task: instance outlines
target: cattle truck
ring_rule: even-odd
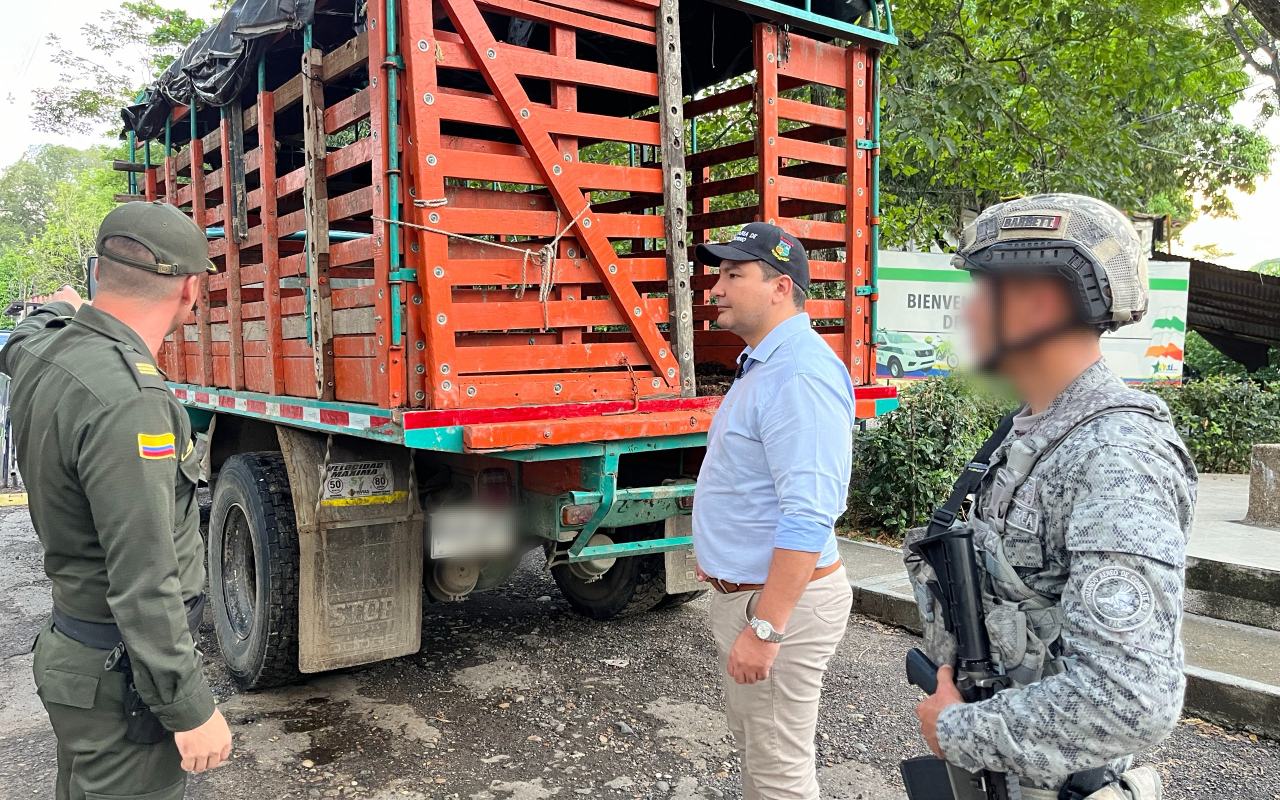
[[[128,199],[178,205],[207,231],[214,265],[191,316],[164,344],[159,363],[203,444],[202,475],[213,493],[206,540],[211,603],[219,647],[233,677],[247,689],[417,652],[424,606],[500,588],[528,551],[537,548],[571,608],[603,620],[678,605],[697,596],[689,515],[708,428],[743,342],[714,326],[713,273],[692,261],[693,247],[756,219],[778,224],[810,249],[813,284],[806,310],[853,377],[859,419],[896,407],[896,389],[874,385],[879,53],[895,41],[887,3],[843,0],[239,0],[122,113],[129,142]]]

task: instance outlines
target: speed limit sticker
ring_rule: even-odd
[[[336,462],[327,466],[322,501],[323,505],[356,505],[394,502],[407,496],[405,492],[395,490],[394,473],[391,461]]]

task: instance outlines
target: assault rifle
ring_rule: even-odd
[[[990,457],[1012,428],[1012,413],[1001,422],[958,479],[946,503],[934,512],[924,537],[909,546],[910,552],[932,567],[935,577],[927,585],[946,630],[957,638],[956,686],[966,703],[988,699],[1009,684],[992,659],[990,639],[985,624],[979,573],[971,529],[952,527],[966,498],[977,490],[988,469]],[[909,800],[1010,800],[1009,775],[985,770],[975,774],[930,755],[901,762],[901,769]],[[923,651],[913,648],[906,657],[907,679],[930,695],[937,691],[937,667]]]

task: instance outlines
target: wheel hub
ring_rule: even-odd
[[[239,505],[233,505],[228,512],[224,528],[222,562],[222,589],[229,623],[234,634],[241,642],[250,636],[256,615],[257,592],[256,587],[256,564],[252,534],[246,513]]]
[[[574,576],[588,583],[596,581],[603,577],[614,565],[617,561],[617,557],[607,557],[587,561],[571,562],[569,566],[571,571]],[[606,546],[613,545],[614,541],[604,533],[595,533],[587,543],[586,547]]]
[[[441,601],[455,601],[460,600],[474,589],[477,584],[481,570],[480,564],[474,560],[454,559],[447,559],[429,562],[429,567],[427,587],[432,596]]]

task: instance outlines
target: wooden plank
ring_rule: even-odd
[[[332,105],[325,109],[324,116],[325,131],[330,134],[334,134],[368,117],[370,113],[370,88],[366,87],[355,94]]]
[[[648,29],[583,14],[542,3],[529,0],[479,0],[479,5],[484,8],[506,11],[526,19],[541,21],[571,29],[589,30],[646,45],[654,45],[656,41],[655,33]]]
[[[198,356],[200,383],[206,386],[212,386],[214,377],[211,344],[210,318],[209,274],[205,273],[202,282],[201,294],[197,302]],[[191,162],[194,166],[191,177],[192,218],[203,227],[205,212],[205,174],[202,167],[204,162],[203,139],[194,136],[189,146]],[[188,370],[189,377],[193,371]]]
[[[223,195],[225,204],[230,206],[229,222],[223,229],[237,243],[243,243],[247,236],[248,231],[246,185],[245,181],[247,166],[244,148],[243,114],[238,97],[226,110],[224,118],[227,124],[227,131],[223,137],[223,152],[227,154],[227,160],[223,170],[228,173],[228,178],[223,182],[224,190]],[[229,197],[229,204],[225,202]]]
[[[273,92],[275,108],[277,115],[302,99],[303,85],[303,79],[301,74],[292,77]]]
[[[372,210],[376,195],[373,186],[369,186],[327,200],[327,218],[335,221],[345,219],[357,214],[367,213]],[[284,235],[308,229],[309,211],[305,208],[280,218],[280,234]],[[324,235],[329,236],[327,227]]]
[[[547,128],[551,133],[578,136],[588,136],[595,139],[628,142],[655,146],[661,143],[658,123],[561,109],[538,104],[531,104],[547,121]],[[436,100],[440,119],[467,122],[509,129],[513,127],[496,100],[483,97],[473,97],[451,93],[442,93]]]
[[[797,34],[793,30],[790,34],[790,50],[788,59],[777,67],[781,74],[798,79],[806,83],[815,82],[841,89],[846,88],[845,57],[844,49],[835,45],[828,44]]]
[[[846,165],[848,192],[845,229],[845,322],[841,345],[854,384],[874,383],[876,366],[874,333],[871,329],[870,298],[857,297],[856,287],[869,285],[871,281],[870,267],[871,249],[870,222],[871,168],[867,152],[854,146],[854,141],[846,140]],[[846,127],[850,140],[869,138],[876,101],[869,85],[872,65],[864,48],[855,45],[845,52],[846,85],[852,88],[846,92]]]
[[[843,131],[845,127],[845,110],[820,106],[810,103],[779,97],[777,103],[779,118],[791,120]]]
[[[314,396],[320,400],[334,400],[335,380],[333,370],[333,313],[331,291],[329,283],[329,206],[326,165],[327,148],[324,129],[324,91],[322,66],[323,54],[317,47],[302,53],[302,75],[305,80],[303,95],[303,130],[307,177],[304,193],[307,237],[306,242],[307,290],[309,298],[315,379]]]
[[[779,157],[838,166],[846,166],[845,148],[804,141],[779,135],[777,139],[776,155]]]
[[[629,24],[651,28],[655,27],[652,9],[641,8],[609,0],[544,0],[548,5],[555,6],[609,20],[618,20]]]
[[[509,285],[519,283],[522,263],[519,258],[507,259],[505,252],[501,259],[482,259],[473,260],[451,259],[443,277],[455,286],[490,285],[498,284]],[[657,258],[630,258],[620,257],[617,262],[620,275],[633,282],[650,282],[665,281],[667,275],[666,260]],[[586,258],[558,259],[555,266],[558,282],[562,284],[588,284],[600,280]]]
[[[577,57],[577,30],[565,24],[550,24],[550,53],[558,58],[571,59]],[[551,82],[551,107],[546,113],[574,112],[578,106],[578,89],[573,83]],[[553,137],[557,148],[567,164],[579,161],[579,140],[573,135],[558,135]],[[565,280],[565,276],[559,274],[555,293],[549,296],[562,301],[576,301],[582,299],[582,284]],[[563,240],[558,243],[552,268],[553,274],[557,263],[567,258],[576,261],[581,249],[576,241]],[[581,345],[585,328],[567,327],[556,330],[556,337],[559,343],[570,347]],[[549,194],[545,198],[554,209],[555,204]],[[645,31],[650,36],[649,41],[653,41],[651,32]]]
[[[493,407],[559,403],[578,403],[596,401],[602,397],[631,398],[637,394],[641,399],[673,396],[671,391],[660,382],[658,387],[653,386],[654,374],[647,370],[636,370],[634,376],[636,384],[626,372],[580,372],[524,373],[512,375],[467,376],[459,382],[467,395],[469,405]]]
[[[589,343],[585,344],[558,344],[547,346],[518,345],[490,347],[458,347],[455,357],[455,371],[460,375],[478,373],[483,374],[561,370],[595,369],[621,366],[625,357],[628,363],[643,363],[643,353],[635,343]]]
[[[693,154],[686,156],[686,169],[690,171],[749,158],[755,156],[757,144],[754,139]]]
[[[327,154],[326,163],[326,176],[331,178],[370,161],[374,150],[374,140],[370,138],[362,138],[344,147]],[[306,170],[304,166],[277,179],[277,197],[283,197],[302,190],[305,185]]]
[[[688,188],[687,193],[689,198],[696,201],[755,189],[755,173],[715,181],[697,182],[691,184]]]
[[[709,429],[713,413],[702,410],[689,410],[651,413],[641,413],[598,418],[581,418],[468,425],[463,427],[464,446],[469,450],[480,452],[504,449],[521,449],[544,445],[602,441],[703,432]]]
[[[244,374],[241,309],[240,242],[242,238],[232,235],[237,225],[233,210],[234,202],[222,204],[223,241],[225,260],[225,273],[215,277],[223,278],[226,290],[226,307],[229,313],[230,330],[229,367],[228,387],[237,391],[244,388]],[[222,152],[232,154],[236,153],[234,141],[235,131],[233,124],[242,117],[238,100],[221,114],[220,133]],[[236,174],[234,169],[223,169],[223,197],[234,197],[238,190],[234,183]],[[242,198],[244,189],[242,174],[239,192]],[[232,160],[233,167],[237,163],[243,166],[242,158]],[[209,287],[214,288],[212,280]]]
[[[551,211],[527,211],[444,207],[437,209],[440,221],[432,226],[456,233],[473,235],[500,232],[506,235],[553,237],[569,222],[564,216]],[[664,235],[663,217],[656,215],[628,214],[598,214],[597,218],[603,235],[612,238],[635,237],[659,238]],[[536,250],[541,244],[527,245]]]
[[[261,189],[262,243],[262,277],[265,312],[265,380],[268,393],[282,395],[285,390],[285,381],[282,345],[281,297],[280,293],[279,232],[276,190],[276,149],[274,93],[260,90],[258,97],[260,151],[266,155],[259,162]]]
[[[400,408],[406,406],[406,354],[414,351],[406,349],[407,342],[420,338],[420,326],[415,319],[409,321],[399,342],[395,342],[392,334],[391,239],[380,225],[371,238],[358,240],[361,247],[334,246],[331,255],[331,275],[337,274],[332,265],[358,260],[349,257],[363,254],[372,261],[374,281],[379,290],[374,301],[375,326],[373,337],[369,337],[377,367],[371,374],[374,394],[383,408]],[[372,79],[369,94],[369,126],[371,132],[377,132],[377,138],[369,137],[374,146],[370,162],[373,180],[384,188],[375,198],[375,214],[388,219],[392,202],[400,202],[403,197],[392,197],[390,184],[391,150],[384,145],[394,139],[388,135],[389,103],[395,102],[390,77],[394,66],[388,63],[386,35],[375,35],[368,43],[367,58]],[[385,4],[375,4],[367,9],[369,29],[375,32],[385,31]],[[396,71],[396,91],[401,91],[401,75]],[[411,48],[409,56],[421,51]],[[401,243],[409,238],[400,234]],[[398,160],[396,166],[404,166]]]
[[[756,219],[760,215],[759,206],[746,206],[737,208],[694,215],[689,219],[688,226],[689,230],[696,231],[708,230],[747,223]]]
[[[658,48],[659,109],[662,143],[664,238],[668,270],[669,322],[670,342],[677,359],[676,374],[682,397],[693,397],[696,393],[692,334],[693,330],[691,271],[688,249],[687,213],[681,47],[679,0],[662,0],[656,12]]]
[[[446,157],[439,159],[445,177],[490,181],[500,175],[505,182],[545,185],[540,174],[529,158],[525,157],[444,149]],[[660,193],[662,189],[662,175],[659,169],[579,162],[569,163],[561,162],[563,175],[584,189],[594,190]]]
[[[333,83],[357,69],[364,66],[369,62],[368,31],[362,31],[354,37],[327,54],[323,58],[323,79],[325,83]]]
[[[444,5],[473,58],[480,66],[491,89],[504,107],[526,149],[531,152],[546,185],[568,217],[577,220],[573,225],[579,243],[586,249],[604,284],[609,287],[610,298],[620,316],[627,320],[648,361],[660,375],[660,381],[670,389],[678,388],[677,364],[657,326],[644,316],[642,299],[632,284],[616,277],[616,254],[598,223],[600,219],[589,213],[589,203],[581,187],[553,169],[564,163],[551,137],[535,111],[528,109],[529,98],[516,75],[517,59],[508,59],[504,52],[494,59],[485,58],[486,53],[499,47],[473,0],[444,0]],[[562,81],[566,77],[557,70],[555,78]],[[648,75],[656,85],[657,75]]]
[[[625,317],[609,300],[551,301],[547,303],[548,327],[607,325],[637,325],[636,321],[654,323],[667,320],[668,308],[666,298],[639,300],[642,314],[639,318],[628,309]],[[537,330],[543,326],[543,308],[535,299],[531,301],[475,303],[454,303],[453,329],[458,331],[510,330],[514,329]],[[665,339],[660,347],[666,348]]]
[[[780,176],[776,179],[779,196],[783,198],[797,198],[815,202],[836,204],[842,208],[846,205],[848,194],[848,188],[845,184],[806,180]],[[787,215],[797,215],[793,212]]]
[[[520,77],[549,79],[602,88],[650,97],[657,96],[657,75],[648,72],[583,60],[565,60],[537,51],[493,41],[499,57],[485,60],[500,62]],[[436,32],[437,59],[441,68],[487,71],[484,67],[493,67],[492,63],[477,66],[477,60],[469,53],[460,36],[444,32]],[[481,56],[489,50],[487,45]]]
[[[422,333],[422,351],[410,351],[414,361],[408,377],[409,404],[415,407],[452,408],[467,404],[465,391],[450,374],[455,357],[452,288],[444,276],[449,260],[450,245],[447,237],[418,230],[406,232],[405,241],[417,240],[422,265],[418,277],[420,290],[419,327]],[[457,160],[452,157],[457,151],[446,151],[441,137],[439,117],[429,105],[417,101],[427,95],[443,97],[437,81],[436,36],[432,11],[442,9],[438,3],[406,3],[402,8],[406,34],[403,41],[426,43],[428,49],[409,48],[406,59],[407,79],[406,96],[415,99],[407,104],[406,167],[419,199],[430,200],[445,197],[445,163]],[[431,225],[431,211],[406,203],[405,217],[416,224]],[[484,179],[491,180],[506,173],[492,173]],[[527,159],[513,159],[526,165]],[[517,177],[505,177],[510,181],[519,181]]]

